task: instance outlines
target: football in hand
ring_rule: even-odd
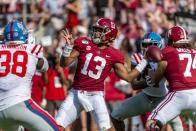
[[[150,61],[157,62],[161,61],[163,56],[161,50],[156,46],[150,46],[147,48],[146,55],[147,57]]]

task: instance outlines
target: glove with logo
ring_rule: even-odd
[[[146,77],[145,75],[146,82],[149,87],[157,87],[155,83],[152,81],[151,77],[147,75]]]

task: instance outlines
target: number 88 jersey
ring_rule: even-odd
[[[118,50],[110,46],[104,49],[99,49],[97,45],[93,44],[92,41],[85,37],[84,37],[76,39],[74,45],[74,49],[76,49],[80,54],[78,60],[77,67],[74,79],[73,88],[80,90],[91,91],[103,91],[104,89],[104,81],[105,79],[109,74],[111,70],[115,63],[124,63],[124,55]]]
[[[38,59],[43,57],[43,51],[42,46],[38,45],[27,44],[17,45],[6,45],[2,44],[1,46],[0,44],[0,100],[7,98],[5,97],[16,96],[21,96],[25,97],[21,99],[27,99],[27,97],[30,98],[30,94],[31,80],[34,73],[35,72]],[[1,107],[1,102],[0,105]]]

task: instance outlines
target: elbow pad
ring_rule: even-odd
[[[44,63],[42,67],[39,71],[44,72],[46,72],[48,70],[49,66],[47,59],[44,57],[43,56]]]

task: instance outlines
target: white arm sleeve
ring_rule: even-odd
[[[49,66],[47,59],[44,57],[43,56],[44,63],[42,67],[39,71],[42,72],[46,72],[48,70]]]

